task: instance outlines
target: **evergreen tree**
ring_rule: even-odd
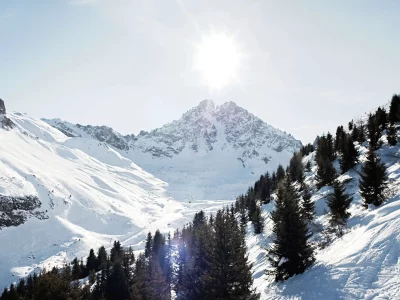
[[[346,172],[352,168],[357,164],[358,160],[358,152],[355,147],[354,144],[353,140],[351,136],[347,136],[345,140],[345,143],[340,162],[340,166],[342,171],[342,174]]]
[[[311,197],[312,197],[309,187],[306,187],[303,191],[302,200],[301,213],[305,220],[306,219],[307,221],[311,221],[314,219],[315,213],[315,203],[311,201]]]
[[[263,232],[264,226],[264,219],[262,216],[261,209],[257,204],[253,217],[253,222],[254,232],[255,234],[259,234]]]
[[[316,176],[317,182],[317,187],[320,188],[323,186],[327,185],[331,185],[334,180],[336,177],[336,171],[332,163],[329,159],[325,158],[319,158],[321,159],[317,159],[317,163],[318,167]]]
[[[153,240],[151,232],[149,232],[147,238],[145,248],[145,253],[144,253],[146,258],[148,258],[149,257],[151,253]]]
[[[121,261],[123,253],[123,250],[121,245],[119,241],[114,241],[113,246],[110,252],[110,259],[112,263],[116,262],[117,260],[120,261]]]
[[[354,124],[353,120],[349,122],[348,125],[348,129],[350,132],[353,128]]]
[[[282,165],[279,165],[276,172],[276,176],[277,182],[278,182],[284,178],[285,176],[285,171]]]
[[[344,130],[343,126],[338,126],[336,132],[336,136],[334,146],[334,148],[336,152],[340,152],[342,151],[344,147],[346,134]]]
[[[359,185],[361,195],[364,199],[366,205],[371,204],[378,206],[382,204],[386,200],[385,192],[387,188],[388,181],[388,177],[386,172],[386,168],[384,164],[380,162],[380,158],[376,154],[373,148],[371,146],[367,154],[367,161],[363,165],[361,171]]]
[[[251,266],[248,262],[244,237],[239,227],[235,217],[230,215],[226,210],[218,211],[213,225],[212,232],[207,241],[207,259],[206,259],[208,270],[204,275],[202,279],[204,283],[204,294],[201,299],[224,299],[228,300],[239,299],[247,300],[259,299],[259,295],[252,292],[252,283]]]
[[[391,122],[389,125],[387,132],[387,138],[388,142],[391,146],[395,146],[397,143],[397,131],[394,123]]]
[[[93,249],[90,249],[89,256],[87,257],[86,264],[86,268],[88,272],[93,271],[91,270],[96,270],[98,265],[97,258],[95,254]]]
[[[396,95],[396,94],[392,97],[391,101],[388,119],[389,119],[389,122],[394,123],[399,122],[400,120],[400,95]]]
[[[386,129],[386,124],[388,120],[387,114],[385,109],[380,107],[379,106],[375,114],[376,122],[378,127],[381,131]]]
[[[357,138],[356,140],[361,144],[366,141],[365,128],[365,126],[362,120],[360,120],[358,125],[357,128]]]
[[[316,162],[318,167],[317,172],[317,185],[319,188],[325,185],[330,185],[336,177],[336,171],[333,166],[332,161],[334,158],[334,152],[332,140],[332,136],[328,133],[327,137],[324,135],[318,138],[318,145],[316,153]]]
[[[80,279],[82,271],[77,258],[73,258],[75,259],[72,262],[72,278],[73,280]]]
[[[330,210],[330,221],[331,225],[335,227],[339,235],[342,235],[343,231],[343,227],[346,227],[347,220],[350,216],[350,213],[347,211],[352,201],[352,197],[345,193],[345,189],[344,184],[336,180],[333,185],[334,191],[328,197],[327,203]]]
[[[109,277],[107,278],[106,285],[105,293],[106,299],[111,300],[130,300],[131,298],[129,287],[128,283],[123,270],[121,263],[118,259],[120,257],[114,256],[115,262],[111,268]]]
[[[371,146],[376,150],[380,148],[381,144],[380,139],[382,132],[377,122],[376,117],[375,115],[369,114],[367,126],[368,130],[368,135],[370,146]]]
[[[296,181],[301,182],[304,174],[304,167],[302,163],[302,155],[301,153],[297,153],[295,152],[292,157],[289,164],[289,171],[291,178],[291,179],[294,183]]]
[[[285,180],[279,185],[277,194],[276,209],[270,214],[274,223],[273,231],[274,235],[274,244],[269,250],[269,259],[274,270],[267,273],[275,275],[275,280],[280,281],[285,280],[294,275],[302,273],[311,265],[314,260],[313,253],[313,249],[308,241],[311,235],[308,231],[308,227],[305,220],[301,215],[301,211],[299,205],[299,197],[292,184],[288,175]]]
[[[105,268],[108,260],[108,255],[106,250],[104,246],[102,246],[98,249],[97,260],[97,270],[100,270]]]
[[[277,186],[277,182],[278,182],[275,171],[274,171],[271,176],[271,192],[275,191],[275,190]]]

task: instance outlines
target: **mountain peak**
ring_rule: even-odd
[[[213,100],[211,99],[206,99],[202,101],[201,101],[198,106],[200,108],[206,111],[211,111],[215,110],[215,104]]]

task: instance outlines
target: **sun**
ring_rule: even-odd
[[[197,50],[196,57],[195,68],[201,72],[205,81],[211,88],[220,89],[232,82],[232,80],[236,78],[241,56],[241,55],[233,37],[229,36],[224,33],[213,33],[210,35],[204,36],[200,44],[196,45]]]

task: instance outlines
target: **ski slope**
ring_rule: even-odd
[[[283,283],[275,283],[272,278],[263,273],[269,265],[266,254],[272,240],[270,234],[273,222],[269,219],[269,213],[275,208],[273,203],[263,206],[263,214],[267,221],[263,235],[253,235],[250,225],[247,234],[247,242],[249,250],[249,258],[253,262],[254,282],[257,289],[262,295],[261,299],[400,299],[400,151],[399,145],[393,147],[386,144],[377,152],[388,168],[390,197],[382,206],[365,209],[361,206],[363,202],[358,191],[359,174],[361,165],[339,177],[339,180],[352,179],[347,185],[347,193],[353,194],[353,201],[350,210],[351,216],[348,222],[347,232],[340,238],[334,237],[323,250],[318,246],[327,241],[321,230],[328,227],[328,208],[326,204],[326,196],[332,191],[332,187],[326,187],[316,190],[315,185],[316,168],[313,153],[304,158],[304,162],[311,160],[313,164],[312,171],[307,173],[306,182],[314,188],[314,193],[312,199],[316,205],[317,216],[312,241],[318,248],[316,252],[316,262],[304,273],[291,278]],[[368,144],[364,144],[357,147],[360,154],[360,162],[365,161]],[[338,159],[334,165],[339,168]]]
[[[0,286],[2,287],[32,272],[62,264],[74,258],[87,255],[90,248],[97,248],[102,245],[109,246],[116,240],[120,240],[123,245],[132,245],[134,249],[140,249],[148,231],[160,230],[166,232],[180,227],[191,219],[194,213],[202,208],[211,213],[230,201],[177,201],[168,196],[168,185],[142,169],[106,144],[90,138],[70,138],[44,122],[18,113],[7,115],[15,124],[15,128],[10,130],[0,129],[0,194],[8,196],[37,195],[42,205],[38,210],[46,214],[47,219],[41,220],[31,216],[25,223],[16,227],[0,228]]]

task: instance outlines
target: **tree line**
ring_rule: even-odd
[[[254,300],[259,299],[259,295],[252,289],[253,278],[247,256],[243,230],[240,226],[233,206],[218,211],[215,216],[206,217],[203,211],[195,214],[192,222],[174,233],[173,238],[169,233],[166,237],[157,230],[153,236],[150,232],[147,237],[144,251],[136,258],[131,247],[125,249],[117,240],[114,244],[109,253],[103,246],[98,249],[97,254],[92,248],[85,262],[76,258],[70,263],[61,268],[54,268],[49,271],[43,270],[39,274],[35,273],[4,289],[0,299],[5,300],[37,299],[44,300],[76,300],[80,299],[129,300],[169,300],[173,291],[178,299],[203,300],[210,299],[232,299]],[[86,279],[87,283],[83,283],[81,279]]]
[[[387,138],[387,143],[392,146],[397,145],[397,130],[396,125],[400,120],[400,95],[393,95],[388,114],[384,108],[380,107],[375,112],[368,115],[366,125],[361,119],[357,124],[353,121],[349,122],[347,130],[342,126],[338,126],[335,138],[329,133],[316,138],[316,147],[310,144],[305,146],[293,155],[286,170],[280,165],[271,176],[267,173],[255,182],[254,186],[249,187],[245,195],[241,195],[237,198],[235,207],[240,214],[240,220],[243,226],[248,220],[252,221],[255,235],[262,233],[264,226],[264,220],[261,213],[261,206],[270,202],[274,193],[275,209],[270,216],[273,222],[273,243],[268,252],[268,257],[272,267],[266,273],[274,276],[277,281],[284,280],[296,274],[304,272],[312,263],[314,259],[313,248],[309,241],[311,236],[310,225],[313,221],[315,214],[315,206],[311,199],[312,195],[310,186],[305,183],[305,172],[311,172],[311,158],[303,165],[303,158],[315,151],[316,173],[316,187],[332,186],[333,190],[327,197],[327,204],[329,208],[330,229],[341,236],[350,216],[348,210],[353,199],[346,191],[347,182],[337,180],[339,175],[333,163],[338,158],[341,175],[353,169],[359,162],[359,154],[355,145],[368,142],[368,150],[365,161],[361,167],[359,183],[360,194],[364,201],[364,206],[372,205],[379,206],[386,200],[388,181],[386,168],[376,151],[383,145],[382,135],[385,131]]]

